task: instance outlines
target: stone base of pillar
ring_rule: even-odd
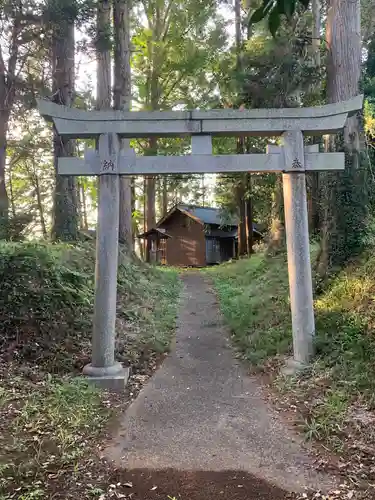
[[[130,367],[125,367],[120,363],[116,363],[112,366],[102,368],[93,366],[90,363],[83,368],[83,375],[87,376],[87,381],[100,388],[113,392],[119,393],[124,391],[130,375]]]
[[[307,370],[311,367],[309,366],[311,365],[303,363],[294,359],[295,358],[289,358],[281,369],[281,374],[290,377],[288,376],[293,376],[297,375],[302,372]]]

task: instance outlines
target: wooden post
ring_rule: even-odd
[[[303,136],[301,131],[290,131],[283,134],[284,165],[289,171],[283,174],[284,205],[288,260],[288,266],[292,320],[294,357],[293,361],[288,368],[293,371],[306,365],[309,361],[313,353],[313,339],[315,331],[309,242],[305,168]]]
[[[128,377],[128,371],[124,370],[122,363],[116,363],[114,358],[115,342],[115,333],[117,290],[118,249],[119,214],[119,188],[120,178],[118,174],[119,144],[117,134],[100,134],[99,143],[100,169],[99,176],[99,192],[98,215],[96,243],[95,296],[93,327],[92,356],[92,363],[84,367],[83,373],[103,387],[115,390],[123,389]]]

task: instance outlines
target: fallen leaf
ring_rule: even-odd
[[[133,483],[129,482],[125,483],[124,482],[124,486],[130,488],[134,487],[133,486]]]

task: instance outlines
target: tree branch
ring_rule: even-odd
[[[171,9],[173,2],[173,0],[169,0],[169,2],[165,11],[164,21],[164,25],[162,31],[161,40],[164,42],[168,33],[171,20]]]
[[[165,105],[167,100],[173,91],[180,82],[181,82],[185,75],[185,73],[181,73],[179,77],[174,81],[168,91],[165,91],[164,94],[162,102],[162,106]]]

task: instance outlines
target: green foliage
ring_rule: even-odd
[[[51,145],[51,136],[41,120],[34,111],[23,112],[17,122],[17,133],[11,132],[8,139],[8,162],[6,170],[6,179],[10,208],[10,217],[18,221],[25,220],[25,213],[30,219],[25,228],[29,235],[47,237],[50,226],[50,207],[52,202],[53,180],[54,175]]]
[[[268,18],[268,28],[272,35],[275,36],[281,24],[281,16],[285,16],[290,21],[296,12],[299,5],[301,5],[303,9],[307,9],[310,0],[262,0],[262,5],[255,10],[249,17],[249,23],[250,25],[261,22],[263,19]]]
[[[261,365],[271,356],[289,351],[291,342],[291,320],[289,310],[287,267],[284,254],[269,260],[261,254],[255,254],[249,260],[245,259],[234,263],[225,264],[209,271],[213,278],[215,286],[218,292],[223,313],[232,331],[234,341],[243,357],[255,365]]]
[[[322,245],[322,253],[328,253],[328,269],[337,269],[350,259],[362,252],[367,237],[369,204],[368,189],[369,168],[367,159],[364,154],[345,146],[343,136],[338,134],[335,140],[335,150],[345,152],[345,170],[333,173],[325,172],[320,174],[321,194],[321,199],[327,202],[326,211],[326,221],[329,238],[326,238]],[[321,254],[318,258],[321,262]]]
[[[128,260],[124,260],[119,267],[118,286],[118,292],[122,299],[118,307],[118,317],[125,320],[133,332],[138,334],[138,343],[147,345],[158,352],[165,352],[169,350],[171,339],[175,329],[176,305],[180,283],[177,278],[177,271],[173,269],[145,266],[138,266]],[[118,342],[120,346],[122,341],[120,337]]]
[[[221,71],[220,88],[222,98],[231,107],[243,106],[248,109],[278,107],[297,107],[301,105],[321,104],[321,95],[314,90],[323,78],[322,71],[316,68],[310,42],[305,33],[311,34],[311,13],[302,14],[292,27],[284,22],[276,39],[271,37],[268,31],[262,24],[256,27],[249,38],[241,44],[239,56],[237,47],[233,46],[222,59],[219,66]],[[226,211],[233,213],[238,212],[239,196],[251,196],[253,207],[253,217],[256,222],[266,223],[267,228],[271,226],[273,212],[272,208],[277,179],[277,174],[251,174],[251,186],[243,180],[243,175],[219,175],[216,187],[216,202]],[[247,137],[240,149],[252,153],[264,153],[270,138]],[[239,150],[235,140],[228,140],[220,144],[220,152],[235,154]]]
[[[308,40],[304,35],[305,31],[310,31],[311,17],[306,14],[300,18],[299,23],[293,28],[284,25],[277,39],[273,39],[261,29],[257,30],[245,45],[241,63],[241,70],[234,73],[234,87],[237,88],[239,103],[245,103],[248,108],[269,107],[298,107],[310,93],[315,85],[321,82],[323,76],[314,63],[313,54]]]
[[[88,430],[90,444],[97,437],[110,413],[99,392],[83,380],[67,381],[60,381],[47,378],[39,382],[34,388],[20,379],[12,379],[7,385],[4,390],[8,397],[8,401],[2,401],[0,412],[3,422],[0,435],[0,440],[2,451],[0,458],[0,487],[3,492],[10,492],[3,499],[14,498],[27,500],[47,498],[46,480],[51,474],[62,479],[68,470],[72,474],[77,467],[78,461],[87,454],[88,440]],[[17,490],[17,496],[12,495]]]
[[[202,0],[176,1],[170,2],[166,0],[149,0],[134,4],[131,23],[134,28],[132,43],[134,50],[132,57],[132,81],[135,89],[133,101],[135,109],[153,110],[206,108],[218,100],[217,92],[218,82],[218,62],[226,50],[227,34],[225,28],[226,23],[218,8],[217,2]],[[201,176],[170,176],[165,180],[157,182],[156,200],[157,204],[157,215],[161,216],[165,205],[169,209],[178,202],[207,203],[207,189],[203,187]],[[190,142],[188,138],[176,139],[163,139],[158,139],[157,150],[162,154],[183,154],[190,151]],[[143,211],[141,207],[145,202],[145,194],[142,186],[137,187],[137,220]],[[136,148],[150,154],[148,146],[141,141],[137,141]]]
[[[362,81],[363,90],[366,98],[364,106],[364,128],[366,136],[366,147],[365,151],[368,165],[368,173],[366,186],[368,191],[369,208],[371,216],[373,217],[375,210],[375,178],[374,174],[375,154],[375,38],[373,35],[369,41],[367,48],[367,59],[364,67],[364,71]]]
[[[288,351],[291,339],[291,325],[286,258],[284,254],[271,258],[256,253],[253,257],[215,268],[209,271],[212,275],[219,294],[223,312],[233,331],[234,339],[247,359],[264,361],[271,356]],[[373,340],[367,329],[374,311],[369,305],[375,284],[375,260],[370,257],[358,266],[353,266],[336,277],[315,301],[317,335],[316,344],[319,363],[323,363],[325,368],[332,368],[335,381],[346,388],[350,387],[355,391],[364,390],[367,385],[370,394],[374,389],[375,378],[370,364],[373,354]],[[313,255],[318,250],[314,247]]]
[[[207,106],[217,85],[214,69],[220,54],[225,50],[226,34],[224,30],[225,23],[222,17],[218,14],[216,2],[203,0],[175,1],[171,3],[152,0],[148,0],[136,8],[134,21],[135,31],[132,41],[135,51],[133,59],[133,80],[137,89],[138,104],[144,109],[169,109],[177,105],[190,109]],[[146,16],[146,26],[138,21]]]
[[[317,353],[320,358],[318,362],[330,370],[331,376],[338,388],[352,395],[360,393],[367,398],[372,398],[375,390],[375,376],[373,360],[375,341],[371,332],[371,327],[375,311],[372,306],[372,299],[375,283],[375,262],[373,256],[363,258],[359,265],[352,265],[335,278],[325,293],[316,300],[317,320]]]
[[[44,15],[47,21],[57,25],[63,21],[74,22],[84,22],[92,18],[96,4],[93,0],[47,0]]]
[[[15,244],[0,245],[0,276],[3,291],[0,301],[1,333],[5,359],[10,358],[28,364],[37,362],[40,368],[51,373],[69,373],[80,369],[90,360],[91,342],[91,322],[93,303],[95,252],[91,245],[72,246],[29,243]],[[173,332],[176,307],[177,280],[175,272],[143,267],[122,258],[123,262],[119,267],[118,289],[121,300],[119,307],[119,321],[123,318],[130,331],[138,334],[137,342],[144,343],[159,351],[167,350]],[[123,360],[128,361],[128,342],[126,329],[120,330],[117,349]]]
[[[71,370],[80,355],[81,347],[75,336],[86,329],[93,301],[93,275],[86,269],[77,270],[60,260],[66,247],[30,243],[28,244],[4,244],[0,246],[0,273],[3,289],[0,304],[1,326],[1,334],[6,344],[11,346],[14,341],[18,348],[12,355],[17,359],[24,359],[28,362],[39,362],[50,372]],[[88,258],[82,249],[81,259]]]
[[[251,173],[251,184],[250,186],[245,182],[243,174],[225,174],[217,175],[214,189],[215,201],[223,210],[223,212],[229,215],[238,214],[238,197],[235,191],[244,183],[243,192],[245,196],[250,195],[253,203],[253,221],[264,224],[269,227],[271,223],[272,211],[272,202],[277,178],[276,174]],[[214,154],[236,154],[236,144],[234,138],[227,138],[225,141],[221,140],[214,141]],[[264,153],[269,140],[264,138],[252,137],[248,137],[246,141],[246,150],[250,153]]]
[[[323,440],[336,450],[343,449],[343,425],[349,410],[357,405],[369,405],[373,408],[375,387],[375,366],[374,362],[375,340],[372,332],[375,316],[373,301],[375,286],[375,258],[370,254],[337,275],[315,301],[316,329],[316,358],[310,369],[295,379],[278,378],[276,382],[278,389],[301,403],[301,425],[307,438]],[[258,254],[250,258],[209,270],[219,295],[221,309],[232,331],[234,342],[242,356],[255,367],[263,367],[267,364],[280,363],[280,355],[291,353],[291,322],[288,292],[287,265],[285,256],[281,255],[271,258]],[[317,252],[314,246],[313,254]]]

